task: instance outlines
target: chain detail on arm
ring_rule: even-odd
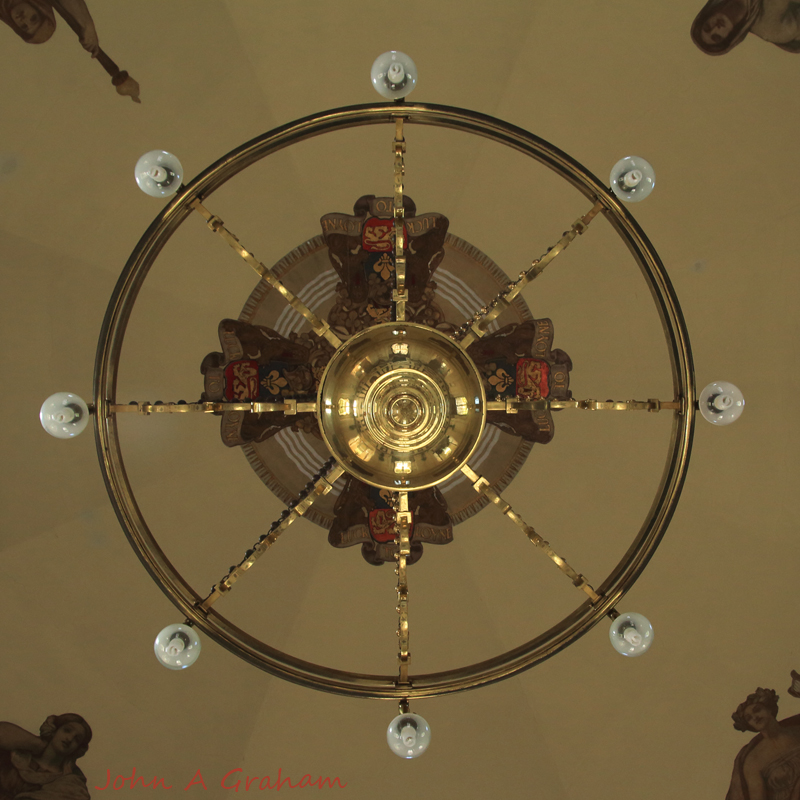
[[[409,644],[407,567],[407,560],[410,555],[410,541],[411,515],[409,508],[407,492],[398,492],[395,496],[394,506],[395,512],[396,551],[395,558],[397,565],[395,571],[398,577],[397,588],[397,612],[399,617],[397,634],[399,642],[398,657],[398,684],[409,684],[409,663],[410,659]]]
[[[320,497],[330,492],[333,484],[345,471],[331,456],[324,464],[320,470],[304,488],[300,493],[298,500],[291,503],[272,524],[267,534],[262,535],[239,563],[231,567],[227,573],[212,589],[209,595],[199,603],[199,610],[207,611],[222,595],[226,594],[244,573],[272,546],[283,531],[297,519],[305,514],[309,507]]]
[[[205,218],[208,226],[211,231],[220,235],[257,273],[282,295],[287,302],[310,323],[315,333],[329,342],[335,348],[341,347],[342,342],[331,329],[329,323],[319,318],[292,292],[279,280],[272,271],[261,262],[256,259],[254,255],[242,246],[238,238],[226,228],[222,220],[208,211],[198,199],[191,203],[192,208]]]
[[[110,413],[116,414],[123,413],[137,413],[144,416],[162,413],[220,413],[228,411],[242,411],[254,413],[282,412],[287,415],[295,415],[299,413],[315,413],[317,409],[316,401],[306,402],[289,399],[284,399],[280,402],[259,402],[255,401],[241,402],[230,402],[200,401],[192,403],[188,403],[181,401],[163,403],[159,401],[155,403],[143,402],[132,402],[128,404],[112,404],[109,408]]]
[[[501,411],[511,414],[528,411],[575,409],[593,411],[647,411],[653,413],[665,410],[684,412],[684,404],[682,399],[671,401],[663,401],[652,398],[646,401],[616,401],[612,400],[600,401],[590,399],[584,400],[571,399],[567,400],[552,400],[548,399],[532,400],[520,399],[516,397],[505,398],[507,399],[487,401],[486,406],[487,411]]]
[[[393,203],[395,262],[395,289],[393,293],[393,298],[395,305],[395,320],[400,321],[405,320],[406,306],[407,300],[404,219],[403,194],[404,190],[404,156],[406,145],[404,138],[403,125],[404,121],[402,117],[395,118],[396,128],[395,138],[393,143],[394,155],[394,199]]]
[[[602,202],[598,202],[584,215],[574,222],[570,230],[564,232],[562,238],[541,257],[534,260],[528,270],[520,272],[517,280],[509,282],[506,287],[487,306],[483,306],[472,318],[463,323],[452,335],[465,349],[475,341],[485,335],[489,324],[510,306],[512,302],[525,286],[541,274],[550,262],[558,255],[579,235],[583,234],[592,220],[603,208]]]

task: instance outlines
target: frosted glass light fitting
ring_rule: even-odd
[[[724,381],[717,381],[709,384],[703,389],[698,398],[698,406],[701,414],[707,421],[719,426],[731,424],[739,418],[744,410],[745,402],[742,392],[732,383]]]
[[[406,711],[395,717],[391,722],[387,730],[387,742],[391,750],[397,755],[405,759],[417,758],[427,750],[431,739],[431,730],[429,725],[423,717]]]
[[[199,636],[192,626],[182,623],[169,625],[157,634],[154,644],[155,656],[162,665],[173,670],[180,670],[192,665],[200,655],[202,645]]]
[[[648,619],[639,613],[628,613],[617,616],[612,623],[609,633],[611,643],[615,650],[623,655],[633,657],[641,655],[648,650],[652,643],[654,634],[652,626]]]
[[[40,413],[40,421],[44,429],[51,435],[57,438],[66,439],[72,438],[80,434],[87,427],[91,411],[85,401],[76,394],[68,392],[59,392],[48,397],[41,406]]]
[[[389,51],[380,55],[373,64],[371,71],[371,79],[374,87],[381,96],[391,100],[399,100],[407,96],[415,87],[418,73],[413,60],[407,55],[398,51]]]
[[[153,150],[140,157],[136,164],[134,173],[137,184],[142,191],[153,197],[164,197],[174,194],[180,188],[184,173],[181,163],[175,155],[163,150]]]
[[[630,156],[622,159],[615,164],[610,173],[610,188],[618,198],[626,202],[638,202],[646,198],[652,191],[655,185],[655,172],[649,162],[639,156]]]

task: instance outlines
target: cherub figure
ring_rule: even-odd
[[[90,800],[85,777],[75,762],[87,752],[92,735],[90,725],[79,715],[70,713],[50,716],[42,723],[38,737],[11,722],[0,722],[0,800]]]
[[[792,800],[800,795],[800,715],[778,720],[778,696],[773,689],[758,688],[739,705],[732,716],[735,729],[744,732],[750,731],[757,734],[740,751],[736,758],[729,791],[726,800]]]
[[[139,102],[139,85],[126,71],[122,71],[100,47],[94,22],[84,0],[0,0],[0,19],[4,22],[27,43],[38,44],[48,41],[52,36],[56,28],[56,11],[75,32],[82,46],[95,57],[112,78],[112,83],[120,95],[131,97],[135,102]]]
[[[776,45],[789,52],[800,53],[800,0],[708,0],[693,22],[691,30],[692,39],[701,50],[710,55],[720,55],[728,52],[737,45],[750,33]]]

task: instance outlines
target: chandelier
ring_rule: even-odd
[[[149,573],[186,619],[159,632],[153,649],[161,664],[177,671],[193,664],[201,650],[200,631],[248,662],[280,678],[316,689],[350,696],[397,700],[400,711],[388,727],[387,740],[394,753],[412,759],[426,750],[432,737],[428,723],[409,709],[412,700],[462,691],[511,677],[567,647],[606,616],[611,619],[610,642],[621,655],[639,656],[651,646],[654,629],[642,614],[618,612],[615,607],[646,566],[670,522],[686,477],[697,410],[714,425],[730,424],[741,414],[745,400],[733,384],[712,382],[696,397],[691,348],[678,300],[656,251],[624,204],[645,199],[656,185],[653,169],[643,158],[626,157],[613,166],[608,188],[579,163],[544,140],[503,121],[463,109],[405,101],[418,76],[409,56],[393,51],[380,56],[372,66],[372,84],[388,102],[334,109],[286,124],[236,148],[184,186],[180,160],[163,150],[146,153],[135,166],[136,182],[147,195],[172,198],[136,245],[111,297],[98,344],[92,405],[71,392],[52,395],[39,414],[46,431],[62,439],[77,436],[93,417],[100,466],[120,524]],[[422,556],[423,543],[444,544],[453,539],[452,527],[488,505],[517,528],[586,597],[582,605],[546,632],[523,645],[479,663],[433,674],[414,674],[410,662],[409,567]],[[622,559],[602,582],[593,584],[500,494],[535,444],[547,444],[554,436],[554,411],[641,412],[671,416],[672,430],[664,471],[650,509]],[[224,444],[242,447],[261,477],[287,507],[206,593],[196,591],[168,560],[142,516],[124,466],[117,427],[118,415],[195,414],[220,416]],[[218,612],[218,604],[301,516],[328,528],[330,544],[341,547],[358,543],[370,564],[394,563],[398,646],[396,671],[389,675],[366,675],[313,664],[277,650],[235,626]],[[603,219],[628,248],[653,298],[669,352],[673,396],[664,399],[624,400],[575,399],[568,387],[572,361],[553,346],[556,328],[549,319],[533,319],[521,292],[598,219]],[[510,280],[473,246],[448,233],[448,219],[437,211],[418,214],[405,189],[406,131],[414,126],[432,126],[474,134],[507,147],[551,169],[586,199],[587,209],[545,252]],[[161,249],[187,219],[197,215],[261,278],[239,320],[222,320],[219,330],[222,350],[203,361],[204,391],[199,401],[119,401],[116,386],[126,328],[139,292]],[[391,126],[391,195],[359,197],[352,215],[329,213],[322,216],[322,234],[272,268],[261,263],[213,210],[213,193],[232,177],[275,152],[311,138],[359,126]],[[277,440],[288,431],[305,448],[297,470],[309,478],[304,486],[294,485],[275,468]],[[326,290],[289,289],[326,263]],[[498,429],[513,443],[500,458],[489,457]],[[460,282],[461,306],[447,291]],[[464,297],[482,298],[465,312]]]

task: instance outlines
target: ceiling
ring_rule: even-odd
[[[81,764],[91,786],[132,770],[183,789],[200,768],[207,785],[188,790],[204,797],[223,797],[222,775],[338,776],[353,800],[394,792],[425,798],[710,798],[726,792],[734,757],[748,739],[730,725],[731,711],[757,686],[774,687],[783,698],[780,717],[800,711],[785,689],[800,657],[794,617],[800,545],[794,490],[798,481],[798,352],[800,161],[794,156],[800,115],[797,57],[752,36],[720,59],[701,54],[688,35],[699,1],[364,3],[120,0],[90,4],[102,48],[141,83],[141,106],[119,96],[62,21],[51,41],[35,47],[0,29],[0,265],[3,374],[15,412],[3,427],[1,673],[7,690],[2,717],[35,732],[46,715],[74,710],[91,722],[95,736]],[[610,648],[605,621],[559,655],[520,676],[478,691],[411,704],[432,725],[432,745],[424,758],[405,763],[388,752],[384,732],[395,703],[350,700],[289,685],[245,664],[209,640],[192,670],[165,671],[151,655],[155,633],[181,617],[148,577],[120,529],[105,492],[90,433],[68,443],[47,437],[36,418],[42,399],[58,390],[90,397],[94,352],[107,301],[131,250],[163,204],[137,190],[132,167],[143,152],[159,147],[178,154],[189,178],[241,143],[273,127],[326,108],[376,101],[368,73],[374,57],[391,48],[410,53],[421,74],[412,100],[467,107],[512,122],[554,143],[603,179],[621,156],[639,154],[653,163],[659,180],[651,198],[630,209],[662,256],[682,306],[693,346],[698,385],[730,379],[744,391],[748,407],[736,426],[716,429],[700,420],[684,495],[663,544],[618,609],[644,613],[655,625],[655,645],[640,659],[624,659]],[[455,529],[453,544],[433,547],[409,570],[412,671],[431,672],[470,663],[522,644],[580,605],[583,597],[514,527],[488,509]],[[596,586],[623,556],[653,498],[669,440],[669,416],[572,412],[558,414],[554,441],[535,448],[505,497]],[[322,529],[303,521],[292,527],[225,602],[224,615],[282,650],[335,667],[386,674],[395,672],[395,578],[390,567],[368,567],[355,549],[334,550]],[[267,527],[281,509],[238,451],[222,445],[216,418],[126,418],[120,428],[126,465],[142,509],[167,554],[204,593]],[[668,359],[653,301],[625,248],[601,219],[524,294],[535,316],[554,320],[555,343],[574,360],[571,387],[576,398],[671,398]],[[446,214],[451,228],[514,276],[591,205],[544,168],[462,133],[407,127],[406,190],[421,210]],[[256,276],[192,217],[162,252],[138,300],[123,353],[118,401],[195,399],[202,390],[201,359],[217,347],[217,322],[239,314]],[[359,195],[392,193],[391,129],[372,126],[307,142],[270,158],[227,184],[206,203],[268,265],[318,233],[320,215],[349,211]]]

